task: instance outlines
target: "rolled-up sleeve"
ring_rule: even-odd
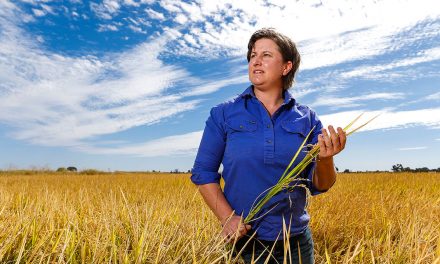
[[[308,144],[312,144],[314,145],[318,143],[318,137],[322,132],[323,125],[313,110],[310,110],[311,125],[315,128],[314,129],[310,137]],[[308,187],[311,193],[311,195],[316,195],[324,192],[326,191],[319,191],[313,184],[313,177],[314,171],[316,167],[316,162],[312,162],[304,171],[305,175],[303,176],[306,176],[308,180]]]
[[[191,180],[194,184],[199,185],[210,183],[219,183],[221,176],[218,171],[223,158],[226,136],[224,128],[224,122],[223,111],[220,105],[215,107],[210,110],[210,116],[208,117],[201,141],[192,170]]]

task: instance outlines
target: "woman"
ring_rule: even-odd
[[[272,29],[265,28],[255,32],[249,40],[247,57],[249,79],[252,84],[237,98],[219,105],[211,109],[193,168],[191,179],[198,187],[205,201],[223,226],[222,233],[228,239],[239,239],[237,243],[238,251],[242,249],[242,257],[246,263],[250,263],[261,254],[259,261],[263,263],[275,242],[275,247],[271,254],[272,259],[282,263],[284,257],[283,238],[283,221],[290,230],[290,249],[293,261],[297,263],[299,254],[303,263],[313,263],[313,242],[308,225],[309,215],[305,209],[306,197],[306,189],[298,187],[278,194],[266,205],[264,210],[250,224],[244,224],[243,219],[249,212],[250,208],[259,195],[276,183],[288,165],[294,154],[313,127],[315,127],[308,143],[320,145],[319,159],[304,171],[302,184],[314,195],[328,190],[336,181],[336,173],[332,157],[345,148],[346,136],[341,127],[336,130],[330,125],[326,131],[312,109],[297,103],[287,90],[291,87],[295,75],[300,63],[300,56],[293,41],[286,36]],[[220,188],[219,181],[222,176],[225,182],[224,191]],[[221,163],[223,164],[223,174],[219,175],[218,170]],[[253,239],[245,246],[247,239],[253,233]],[[297,160],[297,163],[305,156],[303,151]]]

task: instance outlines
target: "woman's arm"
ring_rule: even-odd
[[[333,160],[333,156],[337,154],[342,151],[345,147],[346,141],[346,133],[339,127],[337,128],[338,132],[337,134],[333,126],[329,126],[328,128],[330,132],[330,135],[324,127],[322,130],[322,134],[318,138],[318,143],[320,147],[320,151],[318,157],[317,164],[314,172],[313,179],[313,184],[317,189],[322,191],[330,189],[333,185],[336,180],[336,173]]]
[[[210,183],[206,184],[200,185],[198,187],[201,194],[206,203],[221,223],[223,227],[222,234],[225,238],[230,239],[234,233],[238,238],[244,236],[251,227],[250,225],[244,225],[242,217],[234,214],[234,212],[230,205],[226,199],[220,186],[218,183]]]

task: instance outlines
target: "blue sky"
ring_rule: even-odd
[[[436,1],[328,1],[236,1],[112,0],[94,1],[72,0],[68,1],[34,0],[6,1],[0,3],[0,168],[62,167],[75,166],[81,169],[94,168],[104,170],[187,170],[191,168],[210,108],[241,93],[248,85],[246,54],[247,41],[253,32],[262,27],[274,27],[292,38],[297,44],[303,59],[295,86],[290,90],[297,101],[316,110],[324,124],[344,125],[363,111],[366,118],[382,113],[375,122],[349,138],[346,150],[335,158],[339,169],[362,170],[388,170],[397,163],[412,167],[440,168],[440,4]]]

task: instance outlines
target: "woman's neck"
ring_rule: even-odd
[[[254,88],[254,93],[257,98],[264,106],[271,116],[272,116],[274,112],[278,109],[283,102],[283,90],[282,88],[278,89],[273,89],[261,90],[255,87]]]

